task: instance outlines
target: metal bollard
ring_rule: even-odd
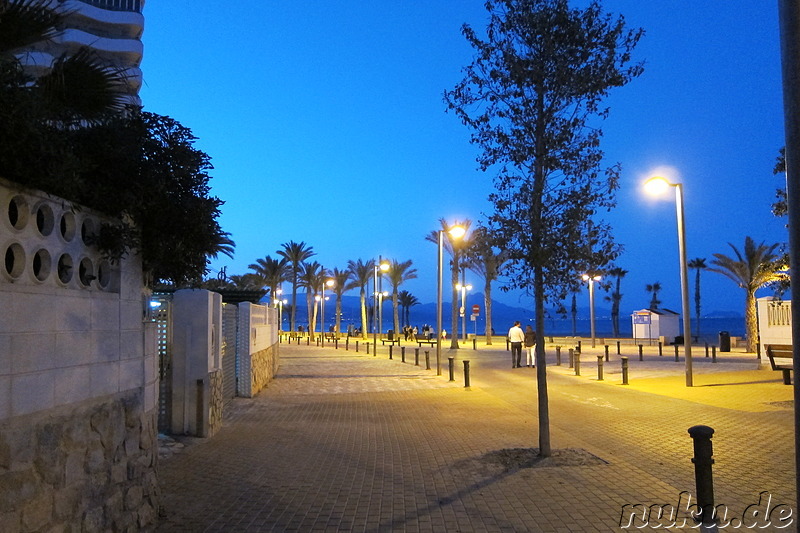
[[[474,336],[473,339],[473,350],[477,350],[477,340]]]
[[[556,346],[556,362],[557,366],[561,366],[561,346]]]
[[[571,348],[569,350],[569,363],[568,368],[574,368],[574,350],[575,349]]]
[[[349,349],[349,337],[347,337],[345,341],[345,351],[348,351]]]
[[[415,366],[419,366],[419,352],[420,348],[418,347],[416,348],[415,349]]]
[[[628,357],[621,357],[622,375],[622,384],[624,385],[628,385]]]
[[[608,362],[609,360],[609,347],[606,343],[606,345],[604,345],[604,353],[605,361]]]
[[[299,347],[300,343],[300,338],[298,335],[297,340],[297,344]]]
[[[368,356],[370,353],[370,343],[368,342],[366,342],[366,352]]]
[[[679,347],[676,343],[676,345],[674,345],[674,352],[675,362],[679,362]]]
[[[426,370],[430,370],[431,369],[430,364],[429,351],[427,350],[426,349],[425,354]]]
[[[449,381],[455,381],[454,378],[454,357],[448,357],[449,363]]]
[[[355,342],[355,350],[358,354],[359,350],[359,342],[357,339]]]
[[[575,352],[574,357],[574,368],[575,374],[576,376],[580,376],[580,352]]]
[[[334,339],[334,343],[335,349],[339,350],[338,349],[338,338],[336,338]]]
[[[582,340],[579,340],[577,341],[576,352],[581,352],[582,348]]]
[[[658,352],[659,356],[663,356],[663,345],[662,341],[659,341],[658,344]]]
[[[510,351],[510,343],[508,339],[506,339],[506,350],[509,351]]]
[[[716,346],[712,346],[712,363],[716,363]]]
[[[698,425],[687,429],[693,441],[694,456],[691,461],[695,466],[695,475],[697,499],[697,505],[700,510],[700,517],[703,524],[713,523],[715,513],[712,468],[714,463],[713,450],[711,439],[714,433],[714,429],[708,426]]]
[[[621,353],[621,343],[620,341],[616,341],[617,353],[617,355],[620,355]]]
[[[389,349],[389,359],[392,360],[393,358],[393,344],[390,344]]]
[[[315,342],[316,346],[320,346],[320,337],[316,337],[315,340]]]
[[[405,346],[404,346],[402,347],[401,348],[401,362],[405,363]]]
[[[639,360],[642,361],[643,361],[643,345],[641,344],[638,345]]]
[[[603,373],[604,359],[602,355],[598,355],[597,358],[598,366],[597,371],[598,377],[598,381],[603,381]]]
[[[705,344],[705,357],[708,358],[709,356],[709,345],[707,341]]]
[[[469,360],[465,360],[464,362],[463,360],[464,368],[464,374],[465,388],[469,388],[470,386],[470,362]]]

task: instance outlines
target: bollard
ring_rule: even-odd
[[[316,336],[315,341],[316,346],[320,347],[320,339],[321,338],[317,337]]]
[[[713,454],[713,448],[711,440],[714,432],[713,428],[701,425],[690,427],[688,432],[693,440],[693,446],[694,456],[691,461],[695,466],[695,474],[697,501],[700,517],[703,524],[712,524],[715,517],[712,467],[714,463]]]
[[[477,340],[474,336],[473,339],[473,350],[477,350]]]
[[[454,378],[454,357],[448,357],[449,365],[449,381],[455,381]]]
[[[659,356],[663,356],[663,345],[662,341],[659,341],[658,344],[658,352]]]
[[[716,363],[716,346],[712,346],[712,363]]]
[[[300,337],[298,336],[297,339],[297,343],[299,347],[300,344]]]
[[[420,348],[418,347],[416,348],[415,349],[415,366],[419,366],[419,352]]]
[[[556,346],[556,362],[557,366],[561,366],[561,346]]]
[[[676,343],[676,345],[674,345],[674,352],[675,362],[679,362],[679,347]]]
[[[404,363],[405,363],[405,346],[401,347],[401,362]]]
[[[368,356],[370,353],[370,343],[368,342],[366,342],[366,352]]]
[[[345,343],[345,351],[348,351],[349,349],[349,337],[347,337]]]
[[[358,354],[359,350],[359,342],[357,339],[355,342],[355,350]]]
[[[335,349],[339,350],[338,349],[338,338],[335,338],[334,341]]]
[[[709,356],[709,345],[707,341],[705,344],[705,357],[708,358]]]
[[[570,348],[569,351],[569,363],[568,368],[574,368],[574,349]]]
[[[641,344],[638,345],[639,360],[642,361],[643,361],[643,345]]]
[[[616,341],[617,353],[617,355],[620,355],[621,353],[621,341]]]
[[[464,374],[465,388],[469,388],[470,386],[470,365],[469,367],[470,362],[469,360],[465,360],[464,362],[463,360],[464,368]]]
[[[582,346],[582,340],[579,340],[577,341],[576,352],[581,352]]]
[[[506,350],[509,351],[510,351],[510,343],[508,339],[506,339]]]
[[[609,360],[609,347],[606,343],[606,345],[604,345],[604,353],[605,361],[608,362]]]
[[[389,359],[392,360],[393,358],[393,344],[390,344],[389,349]]]
[[[622,384],[624,385],[628,385],[628,357],[621,357],[622,375]]]
[[[310,346],[310,336],[308,337],[306,337],[307,342],[307,346]]]
[[[580,376],[580,353],[579,351],[574,353],[574,368],[575,374],[576,376]]]
[[[425,354],[426,370],[430,370],[431,369],[430,364],[429,351],[427,350],[426,349]]]
[[[597,371],[598,377],[598,381],[603,381],[603,371],[604,359],[602,355],[598,355],[597,358],[598,366]]]

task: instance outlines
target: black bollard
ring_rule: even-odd
[[[617,355],[620,355],[621,353],[621,343],[620,341],[616,341],[617,353]]]
[[[606,343],[606,345],[604,345],[604,353],[605,361],[608,362],[609,360],[609,347]]]
[[[401,348],[401,362],[405,363],[405,346],[404,346],[402,347]]]
[[[358,354],[359,350],[359,342],[357,339],[355,342],[355,350]]]
[[[424,352],[425,354],[426,370],[430,370],[431,369],[430,364],[429,351],[427,350]]]
[[[638,345],[639,360],[642,361],[643,361],[643,345],[641,344]]]
[[[307,342],[307,346],[310,346],[310,336],[306,338]]]
[[[465,360],[464,362],[463,360],[464,368],[464,374],[465,388],[469,388],[470,386],[470,365],[469,367],[470,362],[469,360]]]
[[[393,358],[393,344],[390,344],[389,349],[389,359],[392,360]]]
[[[449,363],[449,381],[455,381],[454,378],[454,357],[448,357]]]
[[[598,355],[597,358],[598,367],[597,370],[598,377],[598,381],[603,381],[603,373],[604,359],[602,355]]]
[[[580,376],[580,358],[581,354],[579,351],[574,353],[574,368],[575,374],[576,376]]]
[[[676,343],[676,345],[674,345],[674,352],[675,362],[679,362],[679,347]]]
[[[628,357],[621,357],[622,375],[622,384],[624,385],[628,385]]]
[[[557,366],[561,366],[561,346],[556,346],[556,362]]]
[[[338,349],[338,338],[335,338],[334,341],[335,349],[339,350]]]
[[[415,366],[419,366],[419,352],[420,348],[418,347],[416,348],[415,349]]]
[[[300,337],[298,336],[297,339],[297,343],[299,347],[300,344]]]
[[[581,352],[582,346],[582,341],[580,340],[577,341],[576,352]]]
[[[510,343],[508,339],[506,339],[506,350],[509,351],[510,351]]]
[[[370,353],[370,343],[368,342],[366,342],[366,352],[368,356]]]
[[[473,339],[473,350],[477,350],[477,340],[474,336]]]
[[[705,357],[708,358],[709,356],[709,345],[707,341],[705,344]]]
[[[712,346],[712,363],[716,363],[716,346]]]
[[[658,352],[659,356],[663,356],[663,345],[662,341],[659,341],[658,344]]]
[[[714,463],[713,450],[711,439],[714,433],[714,429],[708,426],[699,425],[689,428],[688,432],[693,440],[694,456],[691,461],[695,466],[695,475],[697,499],[697,505],[700,510],[700,518],[703,524],[709,524],[713,523],[715,516],[712,467]]]
[[[572,348],[570,348],[568,354],[569,352],[569,363],[568,368],[574,368],[574,349]]]
[[[348,351],[349,349],[349,337],[347,337],[345,341],[345,351]]]

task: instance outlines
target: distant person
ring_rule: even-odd
[[[441,337],[443,340],[447,338],[447,333],[444,327],[441,333]]]
[[[530,325],[527,325],[524,334],[524,343],[526,348],[527,354],[527,367],[535,367],[535,356],[536,334]]]
[[[512,368],[516,368],[521,367],[521,361],[522,345],[525,339],[524,333],[520,326],[520,321],[515,321],[513,326],[509,329],[507,337],[511,348]]]
[[[417,340],[419,331],[417,326],[414,326],[412,330],[412,337],[413,341],[415,341]]]

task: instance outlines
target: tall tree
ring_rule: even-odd
[[[450,224],[444,219],[439,220],[444,236],[443,244],[445,249],[451,256],[451,327],[451,349],[458,349],[459,345],[457,331],[458,331],[459,305],[459,295],[456,287],[459,283],[459,275],[461,258],[469,247],[469,240],[466,233],[462,238],[457,239],[452,236],[450,232],[451,228],[458,226],[462,227],[467,233],[471,225],[471,220],[467,219]],[[432,242],[438,246],[439,238],[439,231],[435,230],[429,233],[425,238],[427,241]],[[441,331],[437,331],[436,334],[441,336]]]
[[[353,288],[358,287],[360,291],[361,329],[361,335],[363,339],[368,339],[368,330],[367,301],[366,294],[368,284],[373,280],[375,265],[374,259],[363,262],[361,258],[356,261],[348,260],[348,269],[351,273],[354,286]]]
[[[757,245],[751,237],[746,236],[743,251],[738,250],[733,244],[728,243],[734,253],[734,257],[730,257],[723,254],[715,253],[709,271],[721,274],[732,280],[736,285],[745,290],[745,313],[747,352],[755,352],[758,341],[758,325],[755,295],[756,291],[763,286],[787,277],[780,272],[788,267],[777,252],[779,244],[767,245],[763,242]]]
[[[298,277],[302,264],[314,255],[313,247],[309,246],[304,242],[298,242],[291,241],[282,244],[283,249],[276,252],[285,259],[290,266],[290,280],[292,284],[292,294],[290,324],[290,331],[296,331],[296,305],[298,281]]]
[[[405,324],[411,326],[410,315],[410,308],[420,304],[419,299],[408,291],[404,290],[399,292],[398,297],[398,301],[402,311],[403,320]]]
[[[658,309],[658,307],[662,302],[658,298],[658,294],[662,288],[660,282],[655,282],[652,284],[646,284],[645,288],[646,292],[651,294],[651,299],[649,305],[649,309]]]
[[[331,272],[331,279],[335,282],[332,290],[336,296],[335,321],[335,331],[338,336],[341,331],[342,297],[345,292],[355,287],[350,282],[352,274],[348,269],[340,270],[337,268],[333,268]]]
[[[406,281],[417,278],[417,269],[411,268],[412,260],[400,262],[392,259],[390,268],[386,275],[388,278],[392,288],[393,317],[394,331],[395,335],[399,335],[400,329],[399,300],[399,286]]]
[[[277,293],[278,289],[283,282],[287,280],[288,266],[285,258],[278,259],[268,256],[257,259],[255,263],[249,265],[248,267],[254,274],[260,278],[262,282],[262,286],[268,288],[271,300],[275,303],[279,297]]]
[[[608,275],[615,279],[615,287],[611,294],[605,298],[612,303],[611,316],[613,333],[614,337],[620,337],[620,332],[619,318],[620,312],[620,303],[622,298],[621,287],[621,280],[629,272],[619,267],[615,267],[608,270]]]
[[[316,297],[321,296],[320,293],[322,286],[328,276],[328,272],[316,261],[310,262],[302,263],[298,279],[298,285],[306,289],[306,298],[310,340],[314,342],[317,314]]]
[[[492,345],[492,333],[493,329],[492,318],[492,282],[497,280],[501,274],[506,258],[506,254],[497,251],[493,244],[488,228],[479,225],[473,232],[471,238],[471,244],[467,252],[467,267],[476,274],[484,278],[484,283],[485,331],[486,345]]]
[[[614,208],[620,167],[601,168],[603,154],[599,147],[602,131],[598,125],[609,113],[602,103],[611,88],[623,86],[642,72],[642,64],[630,64],[631,54],[643,31],[625,29],[624,19],[605,14],[597,0],[591,1],[586,9],[570,8],[567,0],[487,0],[486,5],[490,17],[485,40],[468,24],[461,30],[476,52],[473,62],[464,69],[464,79],[444,95],[446,104],[473,132],[471,140],[482,149],[478,159],[481,170],[495,170],[495,191],[490,197],[496,209],[489,219],[495,237],[505,243],[510,256],[510,287],[529,289],[533,291],[538,338],[545,338],[545,299],[563,300],[576,276],[574,265],[581,263],[587,248],[580,229],[601,210]],[[544,343],[538,343],[536,353],[539,417],[539,452],[543,457],[551,454]],[[596,249],[608,262],[619,255],[607,225],[599,221],[594,226]],[[596,270],[606,265],[594,263]]]
[[[701,276],[701,271],[707,268],[706,259],[704,258],[696,258],[688,262],[687,268],[696,269],[695,292],[696,329],[695,331],[695,335],[700,336],[701,305],[701,292],[700,288]]]

